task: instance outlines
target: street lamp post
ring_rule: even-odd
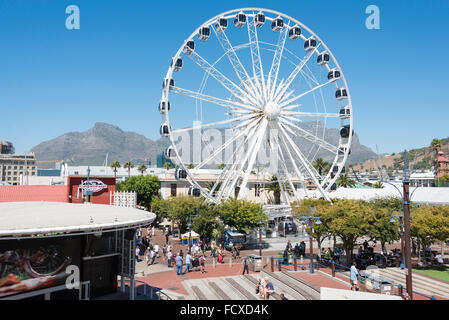
[[[405,263],[406,285],[407,292],[410,298],[413,299],[412,279],[411,256],[411,247],[410,224],[411,219],[410,214],[410,199],[416,189],[410,195],[409,188],[410,182],[407,176],[407,149],[404,152],[404,170],[403,189],[402,194],[398,187],[393,184],[386,181],[381,181],[391,185],[395,187],[403,199],[403,209],[404,243],[404,249],[403,247]]]
[[[189,215],[189,225],[188,223],[189,232],[188,249],[188,253],[192,252],[191,251],[191,217],[195,217],[198,216],[198,208],[196,208],[196,214],[192,215]]]
[[[312,206],[309,206],[309,216],[300,216],[301,219],[303,223],[308,223],[309,227],[309,238],[310,254],[309,252],[310,258],[310,273],[314,273],[313,262],[313,224],[316,219],[316,224],[321,224],[320,218],[321,217],[317,216],[318,217],[312,216]]]
[[[262,214],[262,210],[260,207],[259,212],[259,254],[261,258],[262,256],[262,223],[261,218]]]

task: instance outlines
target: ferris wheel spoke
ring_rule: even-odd
[[[280,117],[279,119],[281,123],[282,123],[293,128],[298,131],[302,133],[299,136],[300,136],[310,141],[311,142],[319,144],[320,146],[329,151],[333,153],[337,153],[339,148],[335,146],[324,140],[323,139],[316,136],[304,129],[289,121],[284,118],[286,117]],[[299,135],[297,133],[293,133],[293,135],[297,136]]]
[[[258,88],[260,94],[262,95],[265,89],[265,85],[263,69],[262,61],[260,57],[260,51],[258,38],[258,34],[254,16],[252,17],[251,23],[247,23],[249,42],[250,40],[250,48],[251,52],[252,64],[254,78]]]
[[[171,130],[172,134],[177,134],[182,132],[186,132],[194,130],[201,130],[202,128],[213,127],[219,125],[229,124],[230,123],[237,122],[248,119],[252,117],[254,117],[255,116],[251,114],[249,115],[243,116],[235,118],[233,118],[221,121],[214,122],[206,124],[203,124],[196,126],[185,128],[175,130]]]
[[[291,120],[295,120],[298,121],[301,119],[297,119],[296,116],[301,117],[314,117],[333,118],[339,118],[341,114],[337,113],[323,113],[309,112],[289,111],[282,111],[282,116],[287,118]]]
[[[293,102],[314,91],[331,83],[333,82],[331,81],[327,81],[329,82],[326,82],[316,86],[305,92],[286,100],[284,99],[281,100],[279,105],[280,105],[281,110],[287,110],[291,109],[291,106],[287,106],[289,105]]]
[[[218,32],[214,26],[211,27],[215,34],[227,57],[235,72],[241,83],[244,87],[248,95],[257,100],[257,96],[258,95],[254,94],[256,89],[251,81],[249,76],[247,72],[243,66],[227,36],[225,31]]]
[[[298,64],[282,86],[280,92],[275,96],[276,98],[276,102],[279,102],[280,99],[285,92],[290,86],[299,73],[310,59],[310,58],[316,51],[320,45],[319,43],[316,48],[308,53],[304,59],[302,59],[300,64]]]
[[[285,172],[285,174],[287,178],[287,180],[294,195],[296,200],[299,200],[299,197],[292,181],[291,175],[290,175],[286,165],[286,160],[282,151],[281,146],[282,145],[278,144],[278,148],[279,154],[281,158],[281,163]],[[298,179],[300,178],[299,176]]]
[[[201,68],[207,73],[215,79],[228,91],[238,99],[244,102],[245,104],[256,103],[256,100],[247,92],[243,90],[219,71],[196,52],[194,51],[188,56]]]
[[[201,168],[208,163],[213,159],[221,152],[226,148],[232,143],[241,137],[249,132],[257,123],[258,122],[254,121],[244,130],[241,130],[239,133],[234,135],[220,147],[215,150],[209,157],[204,160],[193,169],[199,169]]]
[[[255,110],[253,107],[244,104],[237,101],[223,99],[207,95],[197,92],[182,88],[178,87],[173,87],[172,90],[173,93],[180,94],[194,99],[198,99],[203,101],[208,102],[237,111],[241,113],[248,113]]]
[[[277,43],[276,48],[270,70],[268,76],[267,82],[268,94],[271,99],[277,81],[279,70],[280,65],[282,58],[284,48],[288,32],[288,27],[284,26],[280,31]]]
[[[248,133],[238,145],[236,149],[229,160],[235,159],[233,163],[224,176],[223,181],[220,187],[218,198],[220,199],[228,197],[230,192],[230,188],[228,186],[231,181],[236,177],[234,176],[240,176],[236,169],[241,162],[244,155],[244,147],[249,139],[254,136],[258,126],[253,126]],[[258,120],[255,125],[259,124]]]
[[[281,130],[283,137],[285,137],[290,144],[293,149],[311,178],[320,192],[326,200],[330,201],[330,198],[321,186],[321,185],[314,174],[310,166],[309,166],[296,145],[284,130],[282,126],[279,126]]]
[[[263,139],[265,135],[268,122],[265,118],[264,118],[261,123],[259,131],[257,135],[257,141],[255,144],[250,156],[248,160],[248,165],[242,182],[240,191],[239,195],[239,199],[241,196],[244,198],[248,196],[248,189],[247,185],[249,176],[250,175],[254,165],[258,152],[260,149]],[[250,154],[248,151],[248,155]]]

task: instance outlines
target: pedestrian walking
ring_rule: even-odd
[[[179,253],[175,258],[176,268],[177,275],[182,275],[183,258],[182,257]]]
[[[165,232],[166,245],[167,244],[169,243],[169,234],[168,227]]]
[[[359,291],[358,284],[357,286],[358,281],[359,273],[356,267],[356,262],[354,261],[350,269],[350,278],[351,290],[355,291]]]
[[[167,252],[167,247],[168,246],[164,245],[162,250],[163,252],[163,258],[165,261]]]
[[[171,266],[172,254],[171,250],[167,252],[167,259],[168,267],[170,268]]]
[[[201,272],[202,274],[206,273],[205,268],[205,262],[206,260],[203,254],[202,254],[200,258],[199,259],[200,266]]]
[[[185,268],[184,273],[189,272],[190,272],[192,260],[192,258],[189,252],[186,255],[185,260],[185,264],[186,264]]]
[[[249,258],[246,256],[243,260],[243,271],[242,275],[246,274],[245,273],[245,270],[248,275],[249,273]]]
[[[147,265],[153,265],[156,257],[156,254],[154,250],[155,249],[151,250],[150,255],[151,260],[150,264]]]
[[[155,233],[155,229],[153,225],[151,232],[152,232],[152,237],[154,237]]]
[[[159,258],[159,246],[160,245],[156,244],[154,246],[154,250],[157,258],[158,256]]]

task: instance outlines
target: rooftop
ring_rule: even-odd
[[[103,230],[142,225],[147,225],[153,222],[157,216],[153,213],[128,207],[117,207],[108,205],[90,204],[77,204],[50,202],[45,202],[12,202],[0,203],[0,236],[16,236],[45,234],[50,233],[99,231]]]

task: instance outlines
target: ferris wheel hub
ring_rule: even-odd
[[[266,116],[269,120],[276,120],[280,113],[280,105],[274,102],[270,101],[265,105],[264,111]]]

